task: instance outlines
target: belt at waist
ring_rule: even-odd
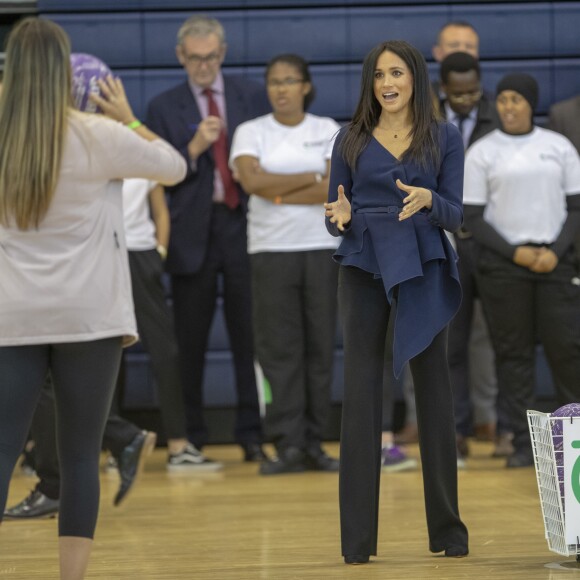
[[[393,206],[370,207],[368,208],[360,208],[354,211],[354,213],[386,213],[390,214],[393,213],[397,214],[402,213],[403,207],[399,206]],[[416,213],[425,213],[427,209],[423,208]]]
[[[372,207],[364,208],[360,208],[354,211],[356,213],[401,213],[403,208],[399,206],[393,206]]]

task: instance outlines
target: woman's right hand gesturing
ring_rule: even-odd
[[[348,224],[351,220],[351,204],[345,195],[343,185],[338,185],[338,197],[337,201],[329,203],[324,203],[326,217],[328,217],[331,223],[335,223],[340,231],[344,231],[344,226]]]

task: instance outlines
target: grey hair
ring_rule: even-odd
[[[206,37],[214,33],[218,38],[221,45],[225,44],[225,32],[223,26],[217,19],[202,15],[195,15],[190,17],[183,23],[178,32],[177,37],[177,44],[181,45],[185,37],[189,36],[196,37]]]

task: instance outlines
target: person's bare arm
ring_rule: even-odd
[[[283,204],[322,204],[327,201],[329,183],[330,161],[328,161],[325,174],[320,181],[280,197],[279,202]]]
[[[320,185],[324,179],[320,173],[310,172],[291,174],[276,174],[263,171],[259,165],[259,160],[254,157],[245,155],[236,158],[234,161],[236,168],[236,173],[243,188],[249,194],[257,195],[274,202],[278,196],[284,197],[293,192],[314,186]]]
[[[165,258],[169,241],[170,227],[170,217],[165,198],[165,193],[164,189],[161,185],[157,185],[149,192],[149,199],[152,217],[155,224],[157,244],[157,249],[163,259]]]

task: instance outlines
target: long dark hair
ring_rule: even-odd
[[[282,63],[292,66],[298,71],[304,82],[310,83],[311,89],[309,93],[305,95],[303,106],[305,111],[307,110],[314,100],[316,92],[312,82],[308,64],[305,59],[298,55],[294,54],[281,54],[272,58],[267,64],[265,72],[265,78],[267,82],[270,71],[275,64]]]
[[[345,161],[354,172],[358,158],[371,139],[373,131],[378,124],[382,109],[374,94],[374,75],[378,58],[384,51],[390,51],[402,59],[410,70],[413,78],[413,92],[411,100],[413,123],[411,131],[411,143],[403,156],[403,160],[413,160],[425,169],[439,166],[440,156],[435,108],[426,63],[420,52],[408,42],[400,40],[385,41],[374,47],[366,56],[363,66],[359,101],[352,120],[341,143],[341,153]]]

